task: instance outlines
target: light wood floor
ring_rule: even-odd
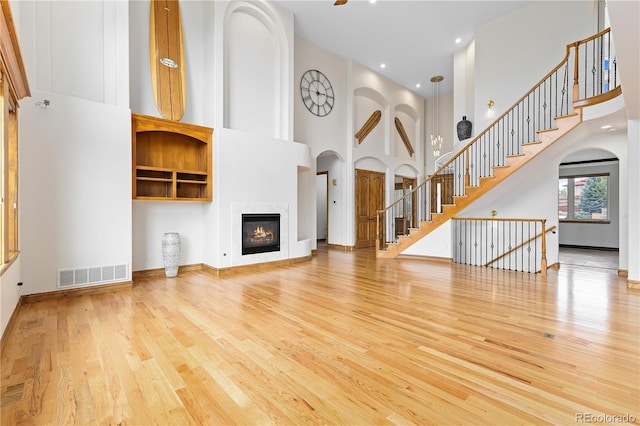
[[[344,252],[324,249],[311,261],[291,266],[218,278],[199,272],[188,272],[175,279],[156,278],[140,280],[131,290],[28,304],[23,306],[1,360],[1,424],[230,424],[324,424],[347,425],[388,424],[576,424],[590,416],[618,415],[640,424],[640,291],[627,289],[624,280],[609,271],[564,266],[543,278],[535,275],[413,260],[376,260],[373,251]]]

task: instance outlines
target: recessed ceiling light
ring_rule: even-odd
[[[600,128],[604,130],[608,129],[612,127],[611,125],[604,125],[600,127]]]
[[[421,86],[420,82],[419,84],[418,82],[416,85],[416,88],[420,88]]]
[[[384,69],[385,67],[386,69],[386,64],[384,63],[383,63],[379,66]]]
[[[455,41],[456,44],[458,44],[462,41],[461,38],[456,38]]]
[[[370,0],[368,1],[372,4],[376,3],[377,0]]]

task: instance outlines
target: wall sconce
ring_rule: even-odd
[[[487,112],[487,116],[489,117],[493,117],[494,113],[494,101],[490,99],[487,103],[488,108]]]

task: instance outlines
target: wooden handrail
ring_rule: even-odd
[[[512,248],[506,252],[483,265],[486,267],[491,264],[496,262],[521,248],[527,244],[539,238],[556,229],[556,225],[542,231],[535,236]],[[543,244],[542,251],[543,257],[547,258],[546,257],[546,244]],[[544,268],[544,274],[542,275],[546,275],[546,264]],[[534,221],[542,221],[538,219]],[[492,219],[485,219],[488,220],[494,220]],[[524,218],[522,221],[526,221]],[[545,242],[545,240],[542,241]]]
[[[488,218],[473,218],[459,217],[455,217],[450,220],[463,221],[491,221],[514,222],[539,222],[547,219],[533,218],[498,218],[494,217]]]

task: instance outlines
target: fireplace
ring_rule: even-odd
[[[242,214],[242,255],[280,251],[280,214]]]

